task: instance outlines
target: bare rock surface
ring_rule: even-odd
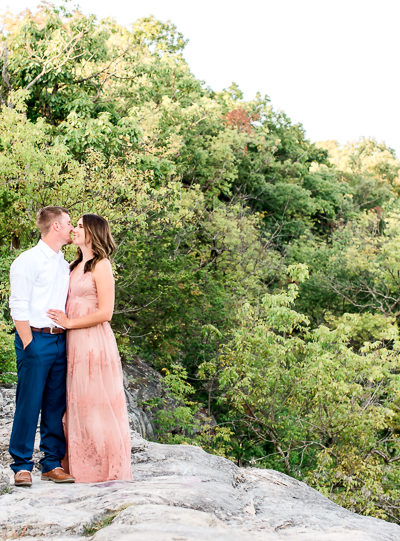
[[[198,447],[185,445],[164,445],[148,442],[132,430],[132,460],[134,476],[133,481],[115,481],[91,484],[58,485],[47,481],[41,481],[39,472],[35,470],[33,484],[31,488],[14,487],[11,481],[11,471],[8,467],[9,459],[5,451],[11,426],[13,389],[0,389],[0,481],[3,485],[3,494],[0,498],[0,539],[49,540],[65,541],[90,539],[97,541],[319,541],[400,541],[400,527],[383,521],[354,514],[338,506],[305,484],[276,471],[237,467],[228,460],[208,454]]]
[[[127,402],[129,421],[131,429],[138,433],[143,437],[148,438],[152,438],[154,434],[151,411],[145,411],[142,404],[147,401],[159,396],[163,393],[162,380],[161,375],[146,363],[140,359],[136,359],[123,368],[125,393]]]

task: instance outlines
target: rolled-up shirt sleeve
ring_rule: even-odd
[[[9,302],[10,309],[13,320],[22,321],[29,321],[29,305],[31,297],[34,280],[34,274],[30,265],[23,265],[23,260],[17,260],[11,265],[10,274],[10,280],[11,292]]]

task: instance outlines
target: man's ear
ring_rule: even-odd
[[[52,226],[53,230],[58,231],[60,230],[60,225],[58,221],[54,221],[52,224]]]

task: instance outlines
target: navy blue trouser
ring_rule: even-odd
[[[15,338],[15,345],[17,361],[18,379],[16,395],[16,407],[9,449],[9,451],[15,462],[10,466],[15,473],[22,469],[32,471],[33,465],[32,456],[39,415],[41,411],[40,436],[40,449],[45,455],[40,461],[43,473],[60,466],[60,460],[64,457],[66,445],[62,424],[62,419],[66,406],[66,350],[65,333],[56,335],[33,332],[33,341],[23,350],[23,344],[17,332]]]

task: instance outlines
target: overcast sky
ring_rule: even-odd
[[[307,135],[312,141],[335,139],[342,143],[357,139],[362,136],[373,137],[393,148],[400,158],[400,92],[399,73],[400,33],[400,0],[202,0],[194,3],[189,0],[74,0],[69,3],[70,8],[79,5],[83,12],[96,14],[100,18],[111,16],[128,27],[138,18],[152,14],[163,21],[171,20],[189,41],[184,54],[194,74],[215,90],[226,88],[234,81],[239,85],[247,99],[254,97],[257,91],[270,96],[273,106],[286,112],[292,120],[303,124]],[[39,0],[0,0],[1,13],[8,9],[15,13],[27,8],[34,9]]]

